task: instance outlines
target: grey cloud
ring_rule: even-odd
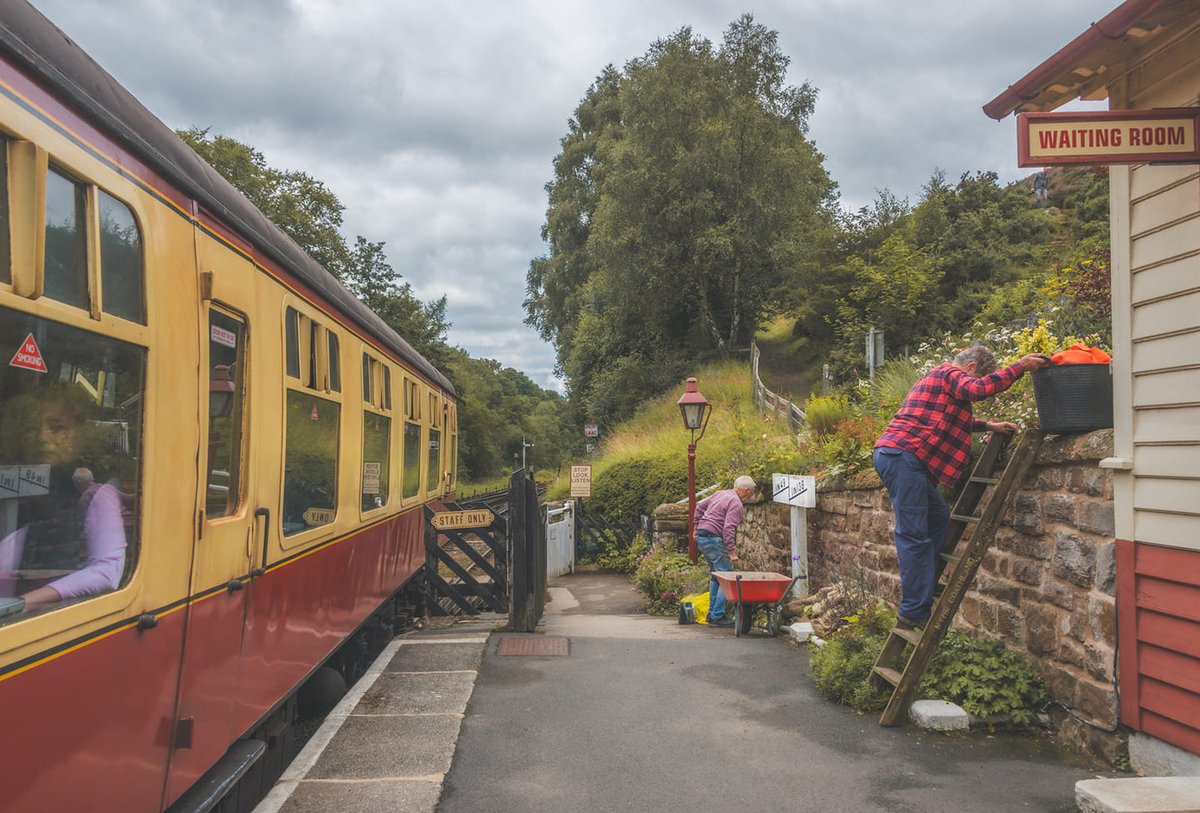
[[[161,0],[34,0],[38,7],[172,127],[205,126],[255,145],[273,165],[305,171],[325,181],[347,207],[345,233],[386,242],[389,260],[424,300],[447,294],[451,341],[529,373],[545,386],[551,383],[553,351],[523,324],[524,275],[530,259],[545,252],[540,236],[551,163],[576,104],[606,64],[622,65],[686,24],[715,43],[742,10],[719,0],[613,0],[605,4],[575,0],[515,0],[505,4],[311,0],[212,0],[196,6]],[[1118,2],[1015,0],[1005,3],[963,3],[959,0],[767,0],[754,8],[756,20],[778,31],[781,48],[792,57],[790,82],[811,81],[821,91],[810,129],[848,208],[866,205],[881,186],[912,200],[937,166],[952,180],[965,171],[994,168],[1005,180],[1018,178],[1012,122],[997,124],[983,116],[980,106],[1083,30]]]

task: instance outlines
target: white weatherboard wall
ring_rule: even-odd
[[[1200,550],[1200,168],[1196,165],[1141,165],[1111,168],[1114,320],[1115,454],[1129,461],[1130,469],[1115,476],[1116,537],[1145,543]],[[1200,35],[1191,34],[1169,49],[1136,66],[1111,91],[1113,108],[1195,107],[1200,97]]]

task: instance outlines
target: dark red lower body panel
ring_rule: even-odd
[[[276,567],[238,593],[221,592],[161,617],[157,628],[140,633],[132,624],[0,681],[0,808],[24,811],[88,810],[157,811],[172,802],[223,755],[230,743],[249,731],[424,563],[422,510],[417,509]],[[192,717],[191,740],[172,750],[178,717]],[[181,662],[189,666],[180,684]]]

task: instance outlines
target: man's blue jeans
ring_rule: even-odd
[[[901,601],[898,614],[912,622],[926,622],[930,616],[938,558],[945,541],[950,512],[946,502],[938,492],[924,464],[912,452],[880,446],[873,451],[875,468],[886,487],[895,514],[895,539],[901,582]]]
[[[707,562],[711,573],[720,571],[725,572],[732,571],[733,567],[727,551],[720,536],[704,531],[697,531],[697,547]],[[727,601],[717,579],[710,576],[709,593],[709,607],[708,614],[709,618],[720,619],[724,617],[726,611]]]

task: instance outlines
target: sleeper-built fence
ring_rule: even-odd
[[[798,433],[806,427],[806,416],[804,411],[788,399],[775,393],[765,386],[760,377],[760,351],[756,342],[752,342],[751,349],[752,384],[752,396],[755,404],[761,414],[773,414],[778,418],[787,420],[792,431]]]

